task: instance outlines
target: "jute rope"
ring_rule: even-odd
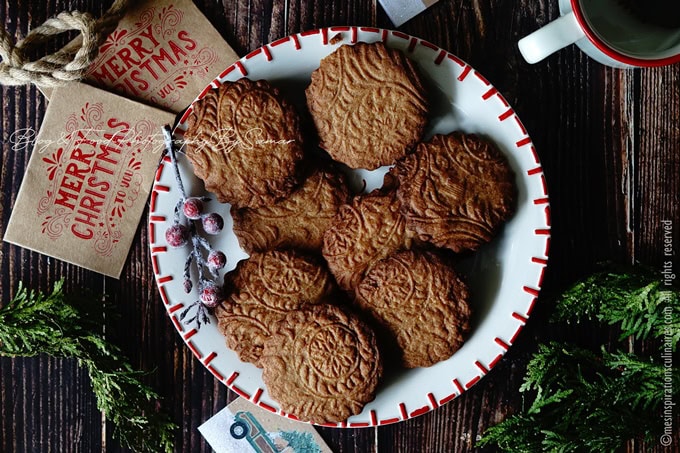
[[[81,79],[98,54],[98,48],[118,24],[131,0],[115,0],[110,9],[98,20],[90,14],[76,11],[70,12],[63,12],[31,30],[25,38],[15,43],[5,29],[0,26],[0,85],[19,85],[34,83],[44,86],[57,86],[67,82]],[[28,57],[33,50],[59,34],[70,30],[79,31],[81,39],[75,45],[69,44],[54,53],[32,61]]]

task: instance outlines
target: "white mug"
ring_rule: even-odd
[[[534,63],[542,60],[556,51],[574,43],[586,54],[598,62],[609,66],[622,68],[660,66],[680,62],[680,0],[644,0],[644,9],[641,0],[559,0],[561,17],[520,40],[518,44],[521,53],[527,62]]]

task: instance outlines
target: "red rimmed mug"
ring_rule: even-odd
[[[554,52],[571,44],[576,44],[582,51],[595,60],[608,66],[625,68],[636,67],[650,67],[672,64],[680,61],[680,0],[559,0],[561,17],[520,40],[518,44],[521,53],[527,62],[534,63],[539,62]]]

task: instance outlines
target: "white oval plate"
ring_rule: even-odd
[[[538,295],[547,263],[550,231],[550,215],[546,183],[536,151],[521,121],[496,88],[465,62],[428,42],[396,31],[363,27],[332,27],[301,33],[277,40],[254,51],[224,70],[196,99],[224,81],[233,81],[242,77],[268,80],[285,89],[300,102],[313,70],[317,68],[321,59],[342,44],[382,41],[391,47],[401,50],[416,63],[427,80],[433,105],[428,135],[456,130],[484,135],[494,141],[507,156],[516,175],[519,194],[517,212],[492,243],[465,259],[460,268],[471,286],[474,313],[472,333],[462,347],[449,359],[431,367],[406,370],[395,376],[388,376],[379,389],[376,399],[365,407],[361,413],[334,427],[366,427],[399,422],[425,413],[453,399],[471,387],[493,368],[512,344],[526,322]],[[179,313],[197,298],[196,290],[187,295],[183,290],[183,267],[189,248],[170,249],[165,246],[164,232],[172,223],[174,206],[180,197],[170,159],[166,156],[159,167],[151,197],[149,224],[151,257],[158,287],[171,320],[192,352],[213,375],[241,396],[266,409],[287,416],[270,397],[262,381],[260,369],[239,360],[234,352],[227,348],[215,320],[199,329],[179,319]],[[214,247],[223,251],[228,257],[227,271],[232,270],[238,261],[246,257],[233,233],[229,205],[211,201],[207,209],[220,213],[226,220],[222,235],[210,238]],[[190,165],[180,154],[179,167],[189,197],[204,194],[202,183],[194,177]],[[356,173],[357,182],[366,179],[370,188],[381,184],[383,171]],[[181,138],[190,110],[190,106],[174,132]]]

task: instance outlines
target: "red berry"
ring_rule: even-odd
[[[205,306],[209,308],[213,308],[220,302],[221,296],[220,291],[218,287],[212,283],[207,283],[203,288],[201,292],[200,297],[201,303]]]
[[[224,225],[224,221],[222,217],[218,214],[214,213],[210,213],[202,217],[202,223],[204,231],[209,234],[216,234],[220,233]]]
[[[174,247],[181,247],[187,244],[189,236],[189,231],[185,225],[179,224],[175,224],[166,230],[165,235],[166,241],[169,246]]]
[[[208,265],[211,270],[219,270],[223,268],[226,264],[226,257],[224,253],[220,251],[211,251],[207,257],[207,261]]]
[[[185,200],[183,206],[183,213],[188,219],[195,220],[199,219],[201,216],[203,208],[203,203],[199,198],[195,197],[190,197]]]

